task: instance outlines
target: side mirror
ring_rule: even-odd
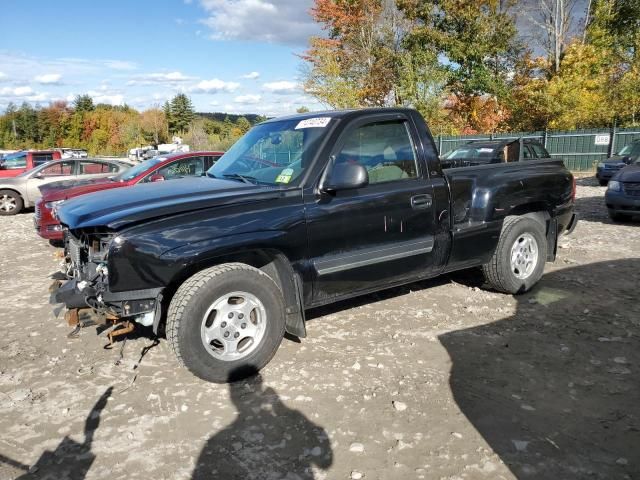
[[[624,163],[628,165],[632,163],[632,157],[630,156],[624,156],[622,160]]]
[[[45,176],[41,171],[37,173],[34,176],[34,178],[41,179],[45,178]]]
[[[366,168],[360,164],[356,163],[341,163],[333,166],[329,176],[324,183],[321,189],[327,192],[333,192],[341,190],[357,189],[367,186],[369,182],[368,174]]]
[[[165,177],[163,175],[159,174],[155,174],[150,177],[150,182],[158,182],[165,181]]]

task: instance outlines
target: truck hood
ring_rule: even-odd
[[[622,182],[640,182],[640,165],[634,164],[635,165],[628,166],[618,171],[616,175],[614,175],[613,179]]]
[[[106,189],[123,187],[129,185],[127,183],[111,181],[107,176],[100,178],[96,178],[80,180],[69,180],[54,182],[40,186],[39,189],[42,195],[45,196],[47,201],[51,201],[62,200],[84,194]]]
[[[108,190],[69,200],[58,206],[57,214],[62,224],[72,229],[92,227],[105,227],[117,231],[127,226],[159,218],[217,206],[269,199],[277,196],[280,189],[276,187],[267,187],[247,184],[236,181],[199,177],[153,183],[140,184],[121,190]]]

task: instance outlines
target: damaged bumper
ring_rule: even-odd
[[[132,320],[145,326],[153,326],[156,333],[161,314],[162,288],[158,288],[123,292],[111,292],[107,289],[99,288],[85,280],[72,279],[63,283],[50,295],[50,304],[64,304],[69,311],[86,308],[92,309],[94,313],[104,319],[125,319]]]

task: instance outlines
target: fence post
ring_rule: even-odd
[[[442,135],[439,135],[438,138],[438,154],[441,155],[442,155]]]
[[[547,149],[548,139],[548,129],[545,127],[543,134],[543,145],[545,149]]]
[[[615,150],[615,139],[617,132],[616,124],[616,120],[614,119],[613,125],[610,131],[610,140],[608,148],[608,157],[610,157],[614,154]]]

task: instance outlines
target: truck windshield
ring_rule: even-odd
[[[144,161],[132,167],[113,177],[113,180],[116,181],[123,182],[128,181],[145,172],[151,168],[159,164],[168,158],[159,156]]]
[[[317,147],[331,120],[328,116],[303,120],[285,120],[260,124],[253,128],[232,146],[230,150],[224,154],[208,172],[209,177],[223,178],[246,182],[276,186],[297,185],[311,162]]]

